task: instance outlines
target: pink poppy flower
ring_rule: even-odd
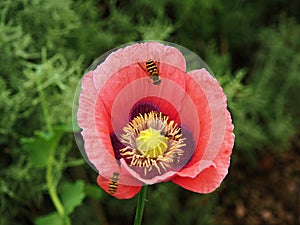
[[[234,142],[233,126],[226,102],[226,97],[216,79],[204,68],[187,71],[185,57],[177,48],[156,42],[146,42],[133,44],[115,51],[108,55],[105,60],[94,70],[90,71],[83,77],[78,109],[77,117],[84,143],[84,150],[87,158],[99,174],[97,181],[100,187],[110,194],[120,199],[132,198],[140,191],[142,185],[149,185],[161,182],[171,181],[189,190],[200,193],[208,193],[214,191],[220,184],[228,172],[231,154]]]

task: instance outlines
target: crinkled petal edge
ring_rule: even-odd
[[[209,193],[213,191],[220,186],[221,183],[227,174],[230,163],[230,158],[232,151],[234,143],[234,139],[235,137],[233,133],[233,127],[234,129],[229,111],[225,114],[227,115],[226,128],[225,135],[220,149],[216,157],[213,161],[215,165],[210,167],[203,170],[194,178],[177,176],[172,179],[172,182],[181,186],[186,189],[199,193],[203,193],[204,194]]]

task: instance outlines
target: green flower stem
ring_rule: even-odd
[[[134,223],[134,225],[141,225],[142,220],[143,216],[144,209],[146,198],[148,186],[146,184],[145,187],[144,185],[138,195],[138,200],[137,205],[135,218]]]
[[[55,165],[55,161],[54,159],[57,146],[61,137],[61,135],[57,135],[59,136],[53,142],[53,146],[48,160],[46,174],[46,180],[47,184],[48,192],[53,203],[57,211],[61,218],[63,218],[64,222],[65,225],[71,225],[70,219],[67,214],[64,207],[61,202],[59,198],[56,190],[56,186],[53,175],[53,168]]]

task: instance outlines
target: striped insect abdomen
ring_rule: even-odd
[[[156,64],[152,59],[148,59],[146,62],[146,66],[147,72],[150,77],[153,81],[153,84],[158,85],[159,85],[161,81],[159,77],[159,73],[158,68]]]
[[[108,189],[110,194],[113,195],[117,190],[118,186],[119,174],[118,172],[114,172],[110,182],[109,184],[109,188]]]
[[[152,60],[150,59],[146,61],[146,65],[147,71],[148,72],[150,76],[156,76],[160,75],[158,73],[158,69],[156,63]]]

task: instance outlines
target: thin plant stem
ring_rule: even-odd
[[[51,151],[51,153],[48,159],[46,174],[46,181],[49,195],[60,217],[63,218],[64,222],[64,225],[71,225],[71,223],[70,219],[65,210],[65,209],[60,200],[57,193],[56,186],[53,175],[53,168],[55,164],[55,160],[54,160],[56,149],[60,139],[61,139],[61,135],[58,135],[54,141],[53,139],[53,145]]]
[[[142,220],[143,216],[144,209],[146,198],[148,187],[146,184],[145,187],[144,185],[138,195],[138,199],[136,211],[134,223],[134,225],[141,225]]]
[[[48,191],[51,199],[57,211],[61,218],[63,218],[64,222],[65,225],[69,225],[71,224],[70,219],[66,213],[64,208],[57,194],[56,189],[53,183],[52,170],[49,166],[47,169],[47,181]]]
[[[52,146],[51,153],[48,159],[47,167],[46,172],[46,181],[49,195],[57,211],[61,218],[63,218],[64,222],[65,225],[71,225],[71,223],[70,219],[65,210],[65,209],[60,200],[57,193],[56,186],[53,175],[53,168],[55,164],[55,160],[54,159],[57,146],[62,135],[58,135],[55,140],[53,140]],[[37,88],[41,104],[43,115],[43,117],[45,121],[48,132],[53,135],[53,128],[46,99],[44,91],[41,86],[41,79],[39,76],[37,79]],[[46,49],[42,49],[42,62],[46,63]]]

